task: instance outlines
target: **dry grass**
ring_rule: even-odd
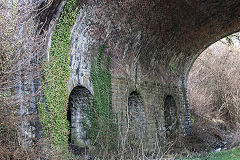
[[[221,40],[212,45],[201,54],[195,62],[189,74],[188,81],[188,88],[193,125],[193,134],[209,147],[208,149],[214,148],[214,146],[224,141],[227,142],[227,147],[230,148],[239,144],[239,136],[240,100],[240,86],[239,88],[240,80],[240,51],[233,47],[231,47],[223,40]]]

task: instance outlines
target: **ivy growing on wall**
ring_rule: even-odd
[[[67,0],[63,12],[60,17],[58,22],[54,33],[52,37],[52,42],[50,50],[50,60],[45,64],[44,71],[45,75],[43,84],[44,100],[44,104],[39,109],[39,117],[42,124],[43,130],[46,136],[50,137],[51,141],[53,142],[54,146],[62,150],[67,150],[68,144],[69,127],[69,123],[67,119],[67,114],[68,92],[66,86],[69,79],[69,75],[70,73],[68,68],[69,64],[68,54],[70,45],[70,32],[75,20],[77,15],[74,11],[74,7],[76,3],[76,0]]]
[[[102,55],[106,46],[100,46],[99,49],[97,59],[97,64],[95,68],[93,61],[92,63],[90,76],[93,84],[94,96],[93,107],[87,111],[88,117],[90,121],[90,126],[85,123],[83,124],[85,131],[86,129],[87,138],[91,140],[92,146],[95,146],[94,150],[98,155],[102,155],[102,159],[108,159],[110,154],[111,153],[117,151],[118,144],[117,129],[118,129],[117,124],[116,117],[113,112],[112,107],[112,92],[111,83],[110,62],[110,56],[108,56],[108,60],[107,62],[106,69],[103,69],[102,62]]]
[[[68,55],[70,44],[70,32],[77,15],[74,11],[74,5],[76,4],[76,0],[67,0],[64,10],[59,19],[54,33],[52,37],[52,42],[50,50],[50,60],[45,64],[44,69],[45,76],[42,82],[44,97],[44,104],[39,106],[39,116],[45,135],[50,138],[54,145],[58,149],[67,151],[68,147],[69,123],[67,119],[68,99],[68,94],[67,85],[70,76]],[[117,125],[116,118],[112,111],[112,100],[111,77],[109,68],[110,62],[110,58],[108,58],[108,62],[105,71],[102,67],[102,54],[105,48],[103,45],[99,50],[96,69],[92,62],[91,79],[93,84],[94,96],[93,108],[91,108],[88,112],[91,125],[84,124],[87,134],[87,138],[91,140],[93,146],[95,146],[95,151],[102,151],[102,155],[108,156],[110,152],[115,152],[117,149],[117,141],[118,143],[117,134]]]

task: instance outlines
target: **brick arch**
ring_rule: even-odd
[[[144,138],[147,130],[146,117],[144,108],[143,104],[143,100],[141,96],[138,92],[134,91],[132,92],[131,92],[128,98],[128,115],[129,131],[129,138],[130,144],[135,143],[138,145]]]
[[[165,127],[166,135],[166,139],[171,140],[172,140],[177,137],[176,136],[177,133],[176,133],[178,125],[177,111],[177,107],[176,102],[173,96],[171,95],[167,95],[164,100],[164,111]]]
[[[71,92],[69,96],[68,111],[68,120],[70,124],[70,132],[69,139],[70,147],[81,149],[79,148],[85,148],[89,146],[90,145],[90,141],[87,139],[86,138],[86,133],[83,127],[82,121],[87,121],[85,122],[90,123],[88,120],[87,114],[83,111],[85,111],[91,107],[92,104],[93,106],[93,96],[90,91],[86,88],[82,86],[76,86]]]
[[[182,102],[179,107],[184,109],[179,117],[183,117],[181,123],[189,122],[187,95],[184,79],[194,59],[206,47],[217,40],[227,35],[240,29],[240,0],[225,1],[221,0],[210,0],[206,1],[198,0],[189,0],[185,1],[175,0],[171,1],[167,0],[140,0],[104,1],[98,0],[94,1],[90,0],[78,1],[85,4],[79,6],[79,13],[72,29],[69,57],[70,64],[70,80],[73,85],[69,87],[71,92],[72,86],[80,85],[91,86],[89,78],[91,57],[96,60],[96,54],[99,46],[103,44],[107,45],[106,52],[110,52],[112,57],[111,70],[113,77],[123,77],[127,79],[134,79],[139,86],[144,82],[156,82],[160,84],[167,84],[178,87],[176,95]],[[60,5],[61,0],[56,0],[52,5],[53,8]],[[131,68],[136,63],[141,70]],[[49,12],[42,12],[44,16]],[[48,19],[55,19],[51,17]]]
[[[201,54],[205,50],[213,44],[225,37],[240,31],[238,26],[236,26],[236,28],[232,30],[226,31],[226,32],[221,34],[210,40],[201,46],[195,53],[191,53],[191,55],[186,62],[184,67],[183,76],[183,82],[185,90],[187,109],[189,113],[190,108],[189,103],[188,91],[187,89],[188,85],[187,80],[188,82],[189,71],[190,73],[191,68],[196,60]],[[187,119],[186,121],[185,119],[185,123],[190,125],[190,114]]]
[[[72,43],[70,49],[75,48],[79,55],[70,54],[70,65],[73,70],[80,70],[87,66],[71,63],[71,62],[76,61],[78,56],[88,53],[88,57],[97,52],[98,46],[105,43],[109,46],[108,50],[112,53],[114,61],[117,63],[112,65],[116,73],[125,74],[129,74],[127,70],[122,69],[127,63],[130,67],[134,57],[138,57],[139,65],[142,69],[142,74],[154,78],[159,81],[177,81],[182,78],[187,71],[193,60],[199,52],[214,42],[222,37],[239,30],[240,26],[239,18],[240,14],[240,4],[239,0],[224,1],[220,0],[210,0],[206,1],[194,0],[190,0],[184,1],[174,0],[170,2],[167,0],[143,0],[103,1],[79,0],[76,5],[79,10],[78,17],[72,31],[76,37],[72,36]],[[55,19],[58,11],[60,10],[63,0],[55,0],[50,7],[39,14],[39,20],[44,25],[44,29],[51,25],[50,21]],[[80,42],[83,45],[72,45]],[[124,66],[119,69],[118,66]],[[88,63],[84,61],[84,65]]]

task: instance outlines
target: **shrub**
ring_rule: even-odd
[[[195,62],[189,74],[188,81],[188,87],[190,102],[191,111],[193,115],[197,115],[197,117],[202,117],[202,119],[208,119],[208,122],[203,126],[197,127],[198,129],[202,127],[206,129],[210,132],[211,128],[213,128],[213,124],[222,123],[219,126],[215,125],[216,128],[214,132],[224,140],[229,139],[228,137],[235,133],[234,139],[236,139],[236,130],[240,130],[238,126],[240,114],[240,97],[239,95],[240,91],[239,87],[240,81],[240,70],[239,72],[240,64],[240,51],[232,46],[229,46],[223,39],[208,48],[201,54]],[[223,134],[222,131],[227,129],[229,130],[234,129],[231,134],[223,132],[225,133]],[[194,121],[198,124],[202,123]],[[225,127],[218,127],[222,125]],[[228,136],[224,135],[225,134],[228,134]],[[201,137],[204,139],[204,136]]]

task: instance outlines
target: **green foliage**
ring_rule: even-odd
[[[235,149],[219,152],[215,153],[211,153],[207,156],[200,159],[203,159],[218,160],[239,160],[240,158],[240,148],[236,149]]]
[[[100,153],[106,158],[111,153],[117,151],[117,141],[118,143],[117,134],[117,125],[116,118],[112,110],[112,97],[111,78],[111,74],[109,69],[110,67],[110,57],[109,55],[107,65],[105,70],[103,70],[102,63],[102,56],[105,46],[101,46],[103,47],[99,47],[99,50],[97,58],[97,65],[96,69],[93,62],[92,64],[91,69],[91,79],[93,84],[94,96],[93,106],[88,112],[88,117],[91,125],[89,126],[85,123],[83,124],[87,134],[87,138],[90,139],[92,144],[95,148],[95,152]]]
[[[170,64],[170,69],[174,74],[176,72],[176,68],[177,68],[175,63],[173,62],[171,63]]]
[[[69,65],[68,55],[70,44],[70,31],[74,23],[76,17],[76,13],[74,13],[74,5],[76,4],[76,0],[67,0],[63,13],[62,13],[56,26],[56,29],[52,37],[52,42],[50,50],[50,59],[48,63],[47,61],[44,68],[45,76],[45,81],[42,82],[43,86],[44,96],[44,105],[39,108],[39,115],[45,135],[50,137],[55,147],[60,149],[67,150],[68,144],[69,127],[69,123],[67,119],[67,112],[68,92],[66,87],[69,77],[70,72],[68,67]]]
[[[240,159],[240,148],[235,148],[237,149],[233,149],[219,152],[214,152],[210,153],[205,156],[197,158],[191,158],[187,160],[238,160]],[[186,160],[188,159],[184,159]]]

